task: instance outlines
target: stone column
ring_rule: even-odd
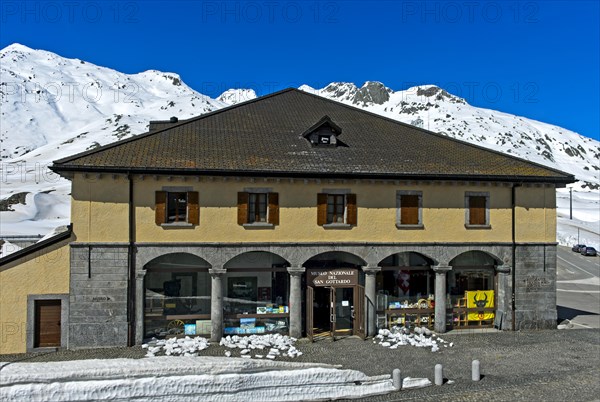
[[[365,320],[366,336],[371,337],[375,336],[377,331],[377,327],[376,296],[376,274],[381,271],[381,267],[376,267],[369,266],[361,268],[365,274],[365,288],[366,304],[364,309],[365,313]],[[356,303],[362,301],[354,301]]]
[[[502,266],[496,266],[497,280],[497,296],[496,315],[502,314],[502,318],[496,317],[496,320],[500,322],[500,329],[510,329],[512,325],[512,294],[510,277],[511,271],[511,266],[500,265]]]
[[[209,269],[209,273],[212,279],[211,282],[211,341],[216,342],[221,340],[223,333],[223,283],[222,279],[227,270],[220,268],[215,268]]]
[[[290,329],[290,336],[296,338],[300,338],[302,334],[302,306],[301,302],[302,298],[301,289],[301,280],[302,276],[305,272],[305,267],[289,267],[287,270],[290,276],[290,293],[289,297]]]
[[[447,295],[446,290],[446,273],[453,268],[450,266],[437,265],[432,268],[435,273],[435,321],[434,328],[437,333],[444,333],[446,330],[446,299]]]
[[[143,342],[144,334],[144,312],[145,308],[144,291],[144,281],[146,270],[140,270],[136,272],[135,292],[136,290],[135,316],[136,320],[135,335],[135,344],[139,345]]]

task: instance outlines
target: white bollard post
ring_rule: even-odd
[[[480,376],[480,361],[478,360],[473,360],[472,363],[472,381],[479,381],[481,377]]]
[[[435,385],[442,385],[443,383],[443,369],[441,364],[436,364],[435,367]]]
[[[402,386],[402,380],[401,373],[400,369],[394,369],[392,373],[393,384],[394,388],[398,391],[401,390]]]

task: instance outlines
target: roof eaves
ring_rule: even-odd
[[[63,240],[70,238],[73,232],[73,227],[71,223],[67,230],[49,238],[41,241],[10,254],[4,257],[0,258],[0,266],[4,265],[31,254],[32,253],[43,249],[47,247],[55,244]]]
[[[491,175],[445,174],[406,174],[398,173],[336,172],[336,173],[289,171],[243,170],[232,170],[215,169],[211,170],[187,169],[152,168],[106,167],[97,167],[65,166],[60,169],[65,172],[91,172],[113,174],[168,175],[193,176],[232,176],[251,177],[304,178],[349,179],[413,180],[450,181],[482,181],[528,183],[558,183],[567,184],[575,182],[574,176],[569,174],[567,177],[551,176]]]

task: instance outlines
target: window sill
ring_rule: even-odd
[[[490,229],[492,228],[491,225],[487,224],[485,225],[477,225],[465,224],[465,228],[468,229],[482,229],[487,230],[485,229]]]
[[[399,229],[413,230],[417,230],[424,229],[424,225],[422,224],[402,224],[396,223],[396,227]]]
[[[171,223],[165,223],[161,224],[161,227],[165,229],[185,228],[193,228],[194,226],[193,224],[185,222],[175,222]]]
[[[253,223],[246,223],[242,225],[245,229],[270,229],[274,228],[274,224],[270,223],[262,222],[255,222]]]
[[[324,224],[323,227],[325,229],[351,229],[352,227],[352,225],[344,223],[330,223],[328,224]]]

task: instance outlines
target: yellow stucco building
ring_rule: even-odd
[[[293,89],[286,90],[185,121],[152,122],[148,133],[54,162],[52,169],[72,181],[72,233],[53,246],[61,255],[54,264],[17,259],[0,269],[3,284],[15,282],[22,275],[43,279],[52,264],[54,274],[46,289],[25,281],[10,295],[2,295],[3,352],[40,348],[37,334],[44,323],[34,312],[48,302],[27,295],[54,294],[62,311],[60,346],[69,348],[136,344],[151,336],[166,337],[186,333],[220,338],[223,334],[286,333],[296,336],[372,336],[378,328],[397,325],[429,327],[438,331],[478,327],[511,329],[554,326],[556,319],[556,230],[555,189],[573,181],[571,175],[456,140]],[[3,340],[18,327],[29,328],[31,341],[24,336]],[[7,333],[8,321],[16,323]]]

